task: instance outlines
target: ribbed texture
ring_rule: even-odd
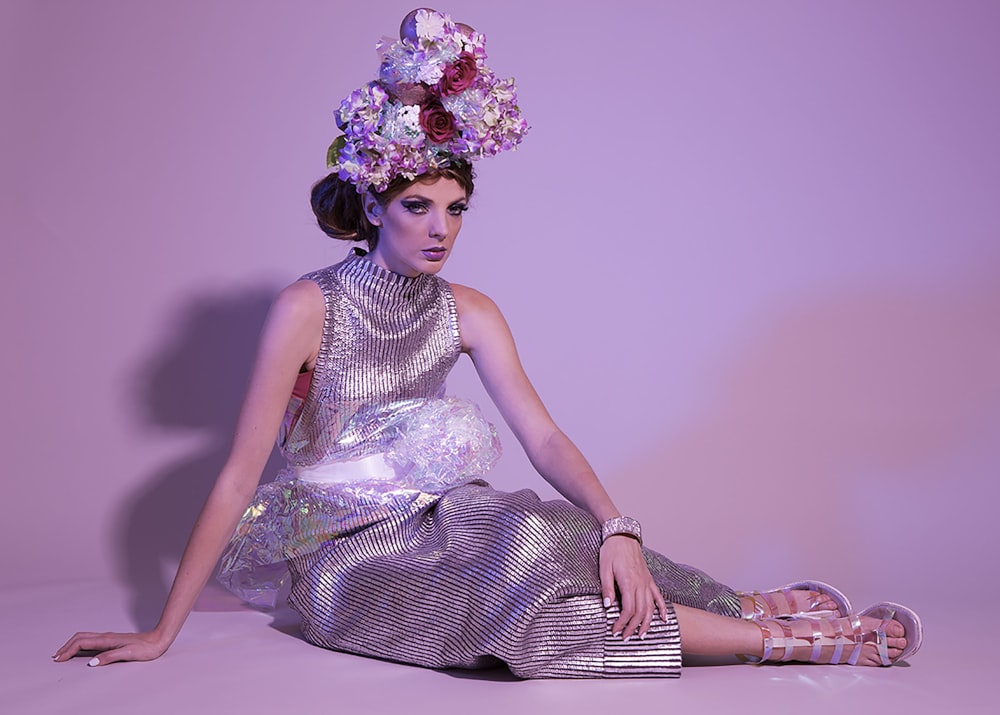
[[[390,402],[419,397],[443,396],[446,377],[462,351],[454,298],[448,283],[427,273],[410,278],[387,271],[357,253],[340,263],[302,277],[318,283],[326,300],[326,316],[323,336],[308,396],[295,416],[281,446],[284,455],[293,465],[311,465],[337,457],[350,458],[381,451],[389,438],[372,431],[371,414]],[[348,432],[354,425],[365,423],[368,431]]]
[[[426,474],[386,494],[362,484],[329,490],[282,483],[262,486],[237,532],[225,575],[247,593],[256,590],[255,571],[278,584],[277,562],[285,557],[292,575],[291,605],[301,614],[304,638],[319,646],[429,667],[479,668],[504,663],[520,677],[612,677],[677,676],[680,668],[680,635],[672,605],[664,621],[658,618],[646,638],[623,642],[610,633],[618,611],[603,609],[598,566],[601,527],[588,513],[563,501],[541,502],[533,492],[502,493],[479,481],[438,492],[423,485]],[[354,256],[339,264],[307,276],[323,289],[327,310],[323,338],[308,397],[292,411],[282,447],[290,462],[303,466],[378,452],[411,454],[407,459],[424,473],[453,456],[457,475],[481,473],[477,450],[492,454],[490,429],[467,430],[480,446],[471,450],[453,438],[460,430],[422,417],[426,399],[441,396],[446,376],[461,351],[457,312],[450,286],[435,276],[402,277],[381,269],[363,257]],[[651,573],[668,601],[739,618],[741,605],[732,590],[698,571],[644,549]],[[425,459],[420,433],[426,431],[433,441],[433,459]]]
[[[680,633],[671,607],[666,623],[658,618],[646,638],[624,642],[610,633],[617,611],[603,609],[598,568],[600,526],[585,512],[562,501],[541,502],[533,492],[502,493],[481,483],[457,487],[430,504],[415,504],[411,510],[331,541],[311,554],[290,560],[294,585],[288,602],[301,614],[305,639],[323,647],[430,667],[482,668],[503,662],[520,678],[677,676],[680,671]],[[682,567],[672,564],[656,572],[682,574]],[[683,583],[660,584],[666,590],[691,588]],[[657,563],[664,558],[649,551],[646,557]]]

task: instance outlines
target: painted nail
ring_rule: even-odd
[[[610,598],[606,597],[605,597],[603,601],[603,604],[606,609],[611,607],[611,602]]]
[[[613,632],[613,637],[617,637],[621,635],[622,631],[620,630]]]
[[[88,667],[92,667],[100,665],[100,661],[97,657],[93,657],[88,663]]]

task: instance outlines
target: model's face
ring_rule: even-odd
[[[412,277],[422,273],[438,273],[449,256],[462,224],[463,214],[468,207],[468,201],[464,189],[453,179],[440,177],[428,183],[417,182],[411,185],[383,207],[366,198],[366,213],[379,230],[377,245],[368,255],[377,265],[399,274]]]

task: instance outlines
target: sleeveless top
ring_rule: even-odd
[[[302,276],[321,287],[326,305],[323,335],[307,395],[292,395],[279,438],[279,447],[291,466],[306,466],[334,460],[352,459],[384,451],[395,435],[391,424],[418,405],[407,403],[424,398],[442,398],[447,376],[462,352],[457,311],[450,284],[434,275],[422,274],[412,278],[395,274],[373,263],[357,250],[343,262]]]
[[[461,351],[457,309],[449,283],[433,275],[401,276],[380,267],[356,252],[340,263],[303,276],[321,287],[327,307],[321,345],[308,389],[292,393],[277,443],[290,466],[272,482],[260,485],[241,519],[221,563],[219,580],[247,602],[273,606],[278,589],[288,576],[287,560],[308,556],[332,539],[431,503],[452,487],[478,480],[490,470],[502,452],[496,430],[470,401],[444,396],[445,380]],[[305,476],[332,467],[345,467],[350,478],[318,483]],[[386,467],[389,475],[370,480],[352,468],[371,459]]]

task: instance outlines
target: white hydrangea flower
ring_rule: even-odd
[[[440,37],[444,31],[444,24],[445,20],[443,16],[435,12],[430,12],[424,9],[420,9],[415,17],[415,26],[417,37],[421,39],[432,39]]]
[[[417,75],[417,81],[430,85],[434,85],[440,80],[443,75],[444,70],[440,63],[436,62],[429,62],[420,66]]]
[[[400,108],[399,118],[407,130],[411,132],[420,132],[420,127],[419,119],[420,113],[420,107],[417,105],[407,105]]]
[[[445,15],[421,9],[415,14],[412,34],[398,42],[388,40],[379,46],[381,61],[377,80],[357,90],[344,100],[335,116],[344,135],[335,140],[328,152],[330,166],[339,169],[342,178],[355,184],[360,190],[370,184],[382,191],[395,176],[412,177],[458,160],[469,161],[517,147],[528,128],[517,106],[514,79],[498,80],[486,64],[485,37],[480,33],[465,34]],[[429,141],[420,123],[421,107],[437,101],[454,121],[455,134],[440,145]],[[464,51],[475,59],[476,69],[473,82],[457,92],[446,92],[437,86]]]

